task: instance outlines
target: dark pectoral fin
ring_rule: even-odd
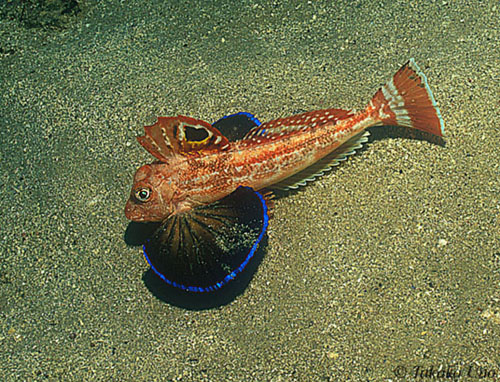
[[[248,187],[239,187],[236,191],[221,200],[206,206],[200,206],[186,213],[172,216],[162,224],[144,246],[144,255],[155,273],[167,283],[181,289],[194,292],[209,292],[219,289],[243,271],[253,256],[266,231],[268,223],[268,209],[265,198],[259,193]]]
[[[249,131],[256,127],[260,125],[261,123],[255,116],[247,112],[239,112],[234,114],[222,117],[222,118],[212,124],[212,126],[216,128],[225,136],[231,141],[242,139]]]

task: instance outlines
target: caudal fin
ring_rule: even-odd
[[[377,91],[370,104],[378,111],[381,122],[385,125],[395,125],[413,128],[427,132],[435,135],[442,136],[444,132],[444,123],[432,93],[429,87],[425,76],[413,59],[404,64],[389,82]]]

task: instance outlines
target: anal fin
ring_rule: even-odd
[[[324,173],[330,171],[334,167],[338,165],[343,161],[347,159],[348,156],[352,155],[366,143],[370,134],[369,131],[365,131],[358,134],[347,141],[331,153],[307,168],[269,187],[272,190],[284,190],[297,189],[302,186],[304,186],[309,182],[311,182],[324,175]]]

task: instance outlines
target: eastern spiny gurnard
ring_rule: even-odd
[[[364,110],[357,112],[338,109],[319,110],[261,123],[249,113],[240,113],[223,118],[212,125],[204,121],[183,116],[171,117],[159,117],[154,125],[145,127],[145,135],[137,138],[140,144],[158,160],[139,168],[135,175],[131,195],[126,205],[125,214],[128,219],[138,222],[161,222],[160,226],[144,245],[144,254],[154,272],[169,285],[192,292],[209,292],[219,289],[241,273],[253,256],[267,229],[269,216],[268,202],[272,196],[259,192],[265,190],[297,188],[318,177],[359,148],[367,139],[367,128],[384,125],[397,125],[416,129],[439,136],[444,132],[443,121],[425,76],[412,58],[377,92]],[[227,125],[243,117],[253,127],[243,138],[231,141],[216,128],[223,122]]]

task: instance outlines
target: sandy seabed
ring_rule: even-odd
[[[0,380],[235,381],[377,381],[425,379],[500,380],[500,114],[500,5],[497,1],[381,2],[369,1],[305,2],[213,1],[146,2],[133,0],[90,2],[58,28],[28,27],[13,17],[0,18],[0,207],[2,222],[0,229]],[[162,289],[143,260],[140,246],[127,236],[130,226],[123,213],[135,168],[152,160],[134,139],[156,116],[184,114],[210,121],[241,110],[254,113],[263,121],[304,111],[330,107],[361,109],[389,76],[413,56],[427,76],[442,113],[446,130],[443,143],[397,128],[374,128],[367,147],[329,174],[300,191],[285,195],[276,201],[261,262],[250,279],[234,291],[216,299],[204,295],[191,299]]]

